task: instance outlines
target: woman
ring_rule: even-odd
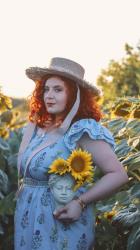
[[[36,85],[30,103],[30,113],[29,117],[30,121],[25,130],[19,151],[18,164],[19,177],[24,181],[20,188],[17,198],[17,204],[15,214],[15,250],[29,250],[33,249],[48,250],[88,250],[93,248],[94,242],[94,236],[95,220],[93,210],[93,203],[104,198],[108,197],[124,184],[128,181],[128,177],[121,164],[118,160],[114,152],[114,140],[108,129],[102,126],[99,122],[102,115],[96,101],[101,92],[94,86],[84,80],[84,70],[82,66],[73,61],[63,58],[52,58],[49,68],[41,68],[35,67],[27,69],[26,73],[29,78],[35,81]],[[77,189],[77,198],[71,201],[63,207],[54,212],[54,201],[48,184],[49,176],[49,169],[53,162],[59,158],[63,159],[67,159],[76,148],[80,148],[89,152],[93,158],[93,163],[101,169],[104,175],[96,184],[87,190],[84,186]]]

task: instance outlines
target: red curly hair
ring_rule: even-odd
[[[53,75],[49,75],[39,80],[41,81],[36,81],[36,85],[31,97],[29,101],[29,109],[30,107],[29,120],[32,122],[36,123],[41,128],[45,127],[45,122],[51,120],[53,121],[55,119],[54,115],[48,113],[45,106],[43,98],[44,92],[44,87],[46,80],[52,77],[58,77],[65,82],[66,85],[68,89],[68,102],[66,106],[66,114],[69,114],[68,113],[72,107],[76,99],[77,92],[77,88],[75,83],[74,81],[61,76]],[[72,122],[73,123],[78,120],[86,118],[92,118],[99,122],[103,115],[97,102],[97,97],[93,95],[93,93],[88,89],[81,86],[79,86],[80,92],[80,105],[77,113]]]

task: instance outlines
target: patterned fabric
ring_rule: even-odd
[[[53,218],[54,205],[54,201],[48,185],[29,185],[26,183],[18,197],[16,207],[14,220],[15,226],[15,250],[31,250],[35,249],[40,250],[88,250],[93,248],[95,231],[95,225],[94,204],[90,204],[82,213],[78,221],[67,224]],[[113,149],[114,147],[114,140],[110,132],[104,127],[92,119],[83,119],[73,124],[62,138],[61,138],[55,143],[43,149],[35,155],[33,157],[27,169],[26,177],[34,180],[43,181],[47,181],[49,177],[47,173],[50,165],[56,158],[61,157],[65,159],[70,155],[71,151],[76,148],[76,144],[85,131],[93,139],[102,139],[109,143]],[[25,169],[25,165],[28,158],[33,150],[47,139],[47,134],[43,137],[39,137],[36,132],[35,132],[27,148],[23,155],[22,160],[21,174],[23,175]],[[86,191],[85,187],[81,187],[77,192],[77,196]]]
[[[109,143],[113,150],[115,149],[115,142],[113,137],[111,133],[107,128],[103,126],[98,122],[92,119],[81,119],[81,120],[74,123],[69,130],[66,135],[64,139],[64,141],[66,145],[71,151],[75,149],[76,145],[76,143],[81,137],[84,133],[87,133],[91,139],[92,139],[96,140],[101,139]]]

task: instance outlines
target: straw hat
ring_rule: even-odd
[[[47,68],[33,67],[26,69],[26,75],[31,79],[34,81],[41,80],[43,76],[52,75],[50,74],[54,75],[63,76],[67,78],[72,80],[82,86],[89,89],[93,92],[93,94],[97,96],[101,96],[102,93],[100,89],[88,82],[84,79],[85,69],[79,64],[71,60],[64,58],[59,57],[55,57],[51,59],[49,64]]]

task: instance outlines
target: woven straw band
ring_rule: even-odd
[[[40,186],[44,187],[44,186],[48,187],[48,181],[46,180],[37,180],[27,177],[23,179],[23,184],[29,186],[39,186],[42,187]]]

